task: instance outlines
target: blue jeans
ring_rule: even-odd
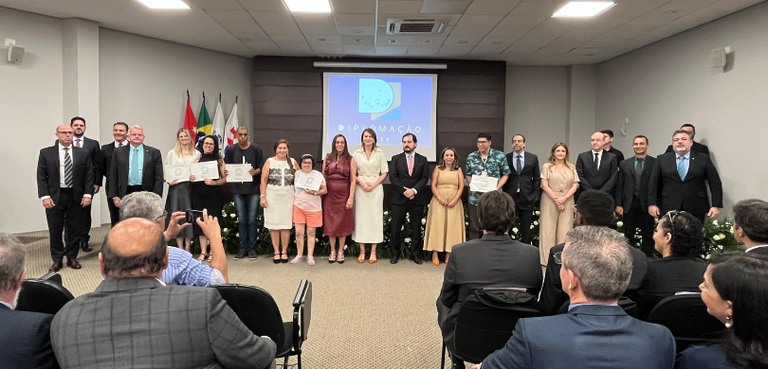
[[[240,251],[248,251],[253,249],[258,241],[258,231],[257,214],[260,198],[260,194],[233,194],[236,213],[239,221],[238,229],[239,233],[240,247]]]

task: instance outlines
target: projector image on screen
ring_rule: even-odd
[[[364,74],[324,73],[324,109],[323,150],[325,154],[330,151],[333,137],[338,134],[343,134],[346,138],[351,152],[360,147],[360,140],[363,130],[370,128],[376,132],[377,144],[389,157],[402,151],[401,138],[406,133],[413,133],[418,139],[417,151],[426,156],[431,161],[435,161],[436,102],[437,74]]]

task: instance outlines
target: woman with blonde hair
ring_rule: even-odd
[[[462,170],[459,166],[455,148],[449,147],[442,150],[440,162],[432,173],[431,188],[433,196],[429,206],[425,233],[424,250],[432,251],[432,261],[435,266],[440,264],[438,253],[445,252],[445,263],[448,263],[453,246],[466,241],[465,229],[464,210],[461,198],[464,187],[464,178]]]
[[[351,236],[360,246],[360,259],[365,259],[365,244],[371,244],[369,263],[377,262],[376,250],[377,244],[383,242],[383,205],[384,193],[381,184],[388,174],[388,165],[383,150],[376,146],[377,140],[375,130],[368,128],[363,131],[361,138],[361,147],[354,152],[353,157],[357,165],[357,169],[354,208],[354,221],[355,227]],[[339,249],[338,260],[332,251],[329,261],[343,263],[344,259],[343,248]]]
[[[279,139],[274,146],[276,155],[266,160],[261,172],[261,188],[260,203],[264,210],[264,226],[269,229],[274,251],[273,263],[288,263],[287,247],[289,243],[290,231],[293,225],[294,181],[295,172],[299,170],[297,162],[289,156],[289,143],[284,139]]]
[[[167,153],[164,163],[164,165],[187,165],[195,162],[201,155],[199,151],[195,150],[192,136],[189,130],[182,128],[176,132],[177,138],[175,147]],[[191,189],[190,182],[186,180],[182,181],[176,180],[168,182],[169,188],[166,204],[166,209],[168,216],[166,223],[170,221],[173,212],[190,210],[192,208],[191,199]],[[193,227],[186,227],[176,236],[177,247],[190,252],[190,246],[193,235]]]
[[[548,158],[548,162],[543,165],[541,172],[541,186],[543,191],[541,199],[540,232],[539,248],[541,265],[546,267],[550,250],[554,245],[564,242],[567,232],[573,228],[575,210],[574,205],[575,201],[573,197],[579,185],[579,179],[575,166],[571,163],[568,146],[564,143],[558,142],[553,145]]]

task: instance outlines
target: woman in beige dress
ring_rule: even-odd
[[[441,154],[441,160],[432,175],[431,188],[433,197],[429,205],[425,235],[424,250],[432,251],[432,261],[434,265],[439,265],[438,252],[446,252],[444,263],[448,263],[453,246],[466,241],[463,203],[461,199],[464,187],[463,173],[456,158],[455,148],[444,148]]]
[[[371,244],[370,263],[375,263],[377,259],[376,252],[377,244],[383,242],[383,205],[384,193],[381,184],[388,174],[388,167],[386,158],[382,150],[376,146],[377,140],[374,129],[366,128],[361,135],[362,146],[353,155],[357,168],[354,208],[354,221],[355,227],[351,236],[360,246],[360,258],[365,259],[365,244]],[[341,247],[336,260],[340,263],[344,261],[343,249]],[[335,256],[332,252],[329,261]]]
[[[539,249],[540,253],[540,264],[546,267],[550,250],[554,245],[564,242],[567,232],[573,228],[574,218],[574,195],[578,187],[579,178],[575,166],[571,163],[568,146],[564,143],[558,142],[552,147],[547,163],[543,165],[541,172],[541,186],[543,191],[541,200],[540,231]]]

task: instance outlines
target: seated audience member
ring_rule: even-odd
[[[614,205],[613,198],[605,192],[594,190],[587,190],[582,193],[576,210],[576,226],[590,226],[609,227],[614,219]],[[565,244],[563,243],[553,247],[550,251],[541,294],[539,302],[541,312],[545,315],[554,315],[568,300],[568,295],[563,291],[560,276],[561,264],[554,262],[556,254],[562,252]],[[633,265],[631,279],[624,295],[634,300],[636,292],[641,286],[647,272],[648,264],[646,255],[641,251],[629,245]]]
[[[99,256],[101,272],[105,278],[93,293],[82,295],[66,304],[56,315],[51,326],[52,347],[63,368],[172,368],[224,367],[229,368],[265,368],[274,358],[277,345],[268,337],[257,337],[244,325],[215,289],[184,286],[167,286],[159,280],[168,263],[169,252],[162,231],[154,222],[139,218],[130,218],[120,222],[108,233]],[[207,231],[218,228],[218,222],[207,214],[196,223]]]
[[[198,286],[205,287],[212,285],[228,283],[228,263],[218,227],[210,227],[208,237],[211,247],[211,258],[210,266],[205,265],[200,261],[193,258],[192,254],[180,248],[168,246],[169,253],[168,266],[163,272],[161,279],[165,284]],[[153,221],[161,230],[164,225],[166,216],[163,206],[161,197],[151,192],[144,191],[128,194],[123,198],[120,210],[120,219],[141,218]],[[167,242],[177,236],[181,230],[191,225],[191,223],[178,224],[185,216],[185,212],[173,212],[170,217],[168,229],[163,233]]]
[[[515,203],[509,195],[501,191],[493,191],[481,195],[478,204],[478,218],[484,237],[454,246],[452,255],[445,270],[443,287],[437,301],[438,321],[445,343],[449,350],[453,350],[453,338],[457,315],[463,303],[475,289],[491,286],[525,287],[534,297],[538,292],[542,280],[538,251],[534,246],[524,244],[509,237],[508,230],[512,227],[515,217]]]
[[[697,218],[687,212],[669,212],[658,221],[654,236],[655,248],[662,255],[662,259],[649,259],[648,264],[648,270],[642,286],[638,293],[638,300],[639,318],[644,319],[658,302],[667,297],[683,291],[696,292],[702,280],[702,276],[707,267],[706,263],[701,257],[703,241],[703,234],[702,225]]]
[[[51,345],[50,334],[50,327],[53,315],[32,312],[14,311],[26,271],[24,267],[25,253],[20,242],[14,236],[4,233],[0,233],[0,328],[0,345],[2,352],[0,356],[0,368],[59,368]]]
[[[756,253],[768,257],[768,202],[757,199],[748,199],[740,201],[733,207],[734,217],[734,235],[736,240],[744,244],[748,253]]]
[[[580,368],[664,369],[673,367],[675,354],[675,343],[671,332],[663,326],[640,321],[627,315],[617,303],[629,283],[632,269],[632,257],[624,235],[605,227],[583,226],[575,228],[568,233],[566,245],[560,256],[563,286],[571,301],[568,313],[549,317],[525,318],[518,321],[512,337],[503,348],[488,356],[481,364],[473,367],[478,369],[519,368],[537,369]]]
[[[723,256],[713,255],[710,265],[704,275],[704,282],[700,285],[702,301],[706,304],[708,313],[722,322],[726,328],[725,343],[709,346],[694,346],[680,353],[677,358],[675,368],[682,369],[768,369],[768,261],[760,255],[752,255],[748,254],[731,256],[722,261]]]

